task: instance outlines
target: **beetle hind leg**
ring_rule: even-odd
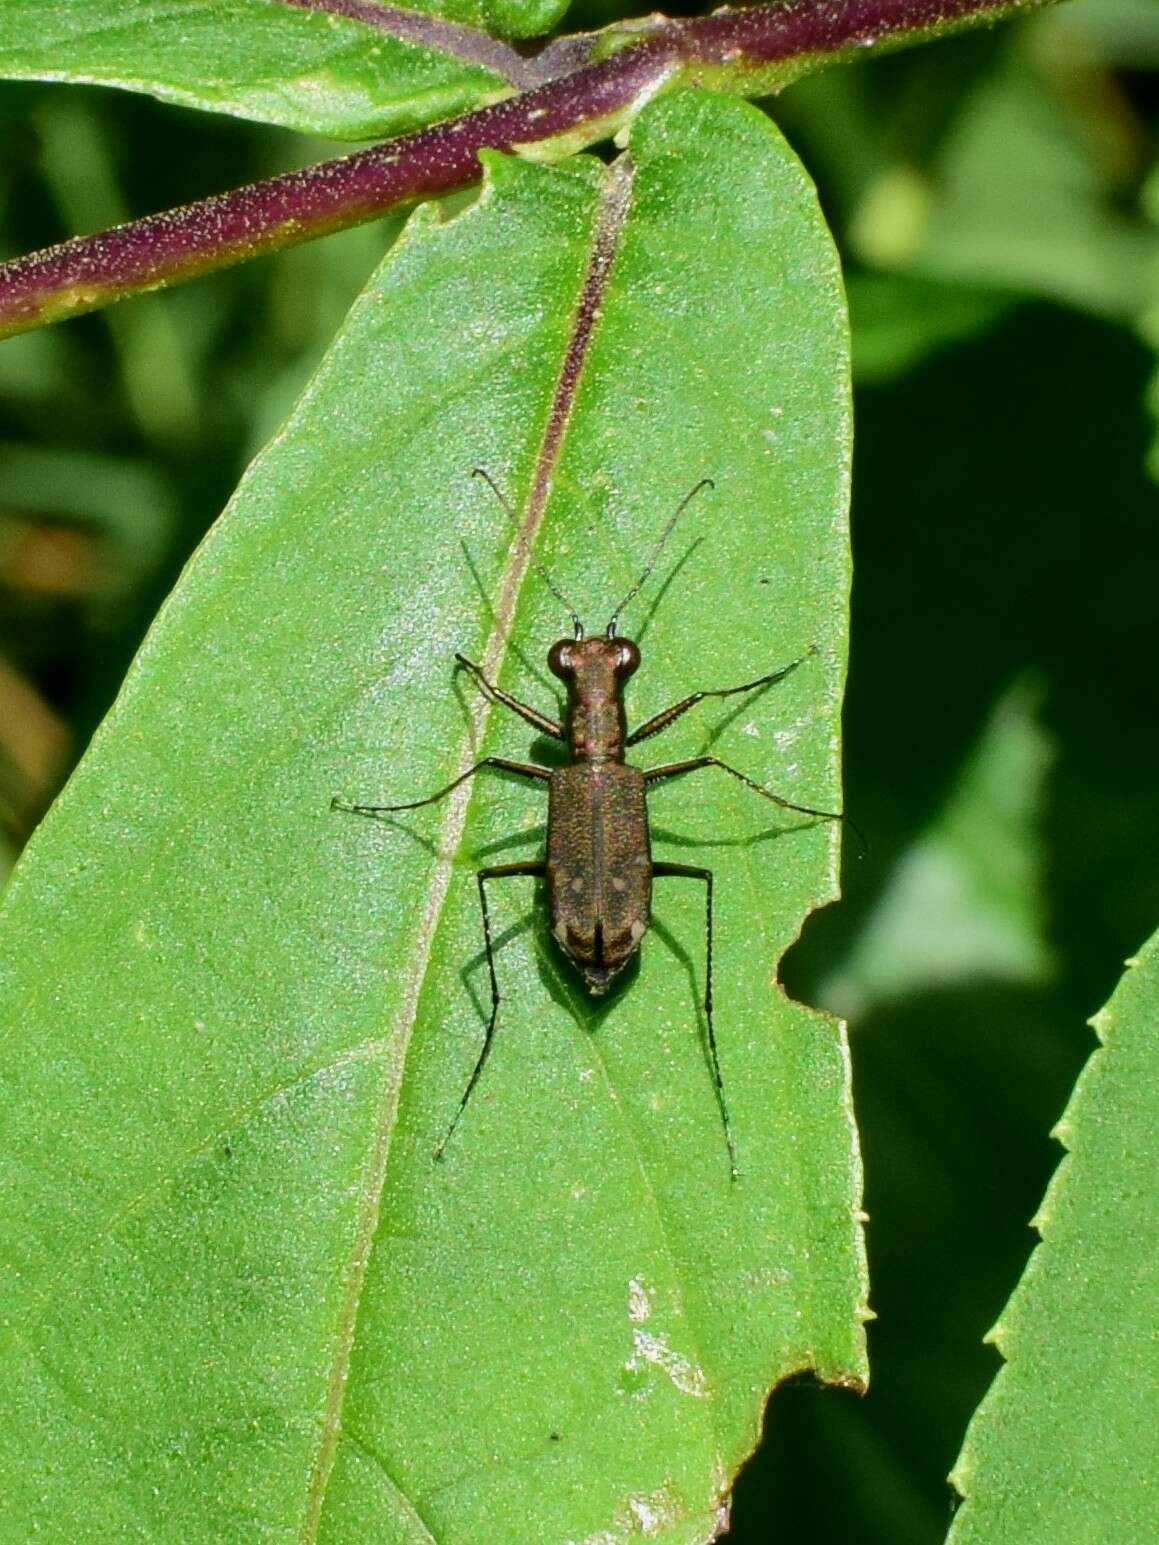
[[[704,867],[656,861],[652,870],[654,877],[692,878],[703,881],[706,886],[706,969],[704,1007],[706,1022],[706,1034],[709,1063],[729,1157],[731,1180],[736,1181],[739,1174],[736,1150],[718,1055],[713,1016],[713,892],[714,880],[712,870]]]
[[[501,999],[494,959],[494,952],[486,890],[486,881],[521,876],[542,877],[545,871],[544,861],[527,861],[479,869],[476,876],[483,924],[485,954],[488,968],[491,997],[491,1010],[479,1055],[448,1129],[435,1151],[436,1161],[441,1158],[463,1114],[469,1099],[482,1073],[491,1049]]]

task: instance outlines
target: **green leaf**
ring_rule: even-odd
[[[484,750],[524,759],[545,753],[522,722],[489,706],[451,666],[456,648],[485,662],[507,688],[553,711],[543,653],[568,622],[472,467],[485,466],[525,513],[535,478],[550,480],[535,550],[595,630],[636,577],[670,512],[700,476],[712,474],[622,628],[644,646],[628,709],[636,722],[687,692],[745,681],[817,649],[774,689],[689,712],[641,765],[713,750],[800,804],[838,807],[837,733],[846,636],[849,419],[846,325],[836,261],[807,179],[768,120],[747,105],[686,93],[655,102],[633,130],[634,176],[586,158],[555,169],[492,156],[482,200],[449,223],[420,211],[371,284],[288,424],[254,466],[158,620],[106,725],[12,878],[1,919],[4,1305],[0,1535],[57,1540],[284,1540],[709,1539],[736,1468],[754,1446],[769,1385],[797,1368],[851,1383],[864,1377],[858,1168],[840,1027],[782,995],[773,973],[809,910],[835,894],[835,826],[776,809],[716,771],[661,786],[651,799],[656,854],[716,870],[716,1027],[742,1176],[732,1183],[703,1040],[704,898],[701,884],[661,878],[639,970],[604,1001],[589,998],[547,934],[531,880],[490,887],[502,1003],[493,1053],[441,1164],[433,1161],[481,1048],[488,994],[474,870],[539,854],[546,806],[541,786],[482,774],[448,802],[381,823],[330,810],[331,795],[380,803],[437,789]],[[574,395],[553,411],[586,294],[600,303]],[[613,255],[602,292],[583,289],[593,263]]]
[[[847,956],[824,981],[818,1000],[853,1019],[913,993],[979,980],[1042,983],[1054,976],[1054,961],[1048,938],[1043,871],[1045,864],[1040,828],[1052,742],[1039,722],[1041,683],[1025,677],[1003,692],[942,807],[901,856]]]
[[[1092,1022],[1103,1044],[1084,1071],[1056,1133],[1069,1150],[1034,1222],[1044,1238],[991,1338],[1007,1361],[971,1424],[952,1479],[965,1500],[949,1536],[951,1545],[1017,1540],[1022,1545],[1145,1539],[1153,1533],[1154,1393],[1159,1377],[1154,1311],[1159,1288],[1152,1213],[1159,1127],[1156,1025],[1159,1021],[1159,939],[1156,934],[1132,962],[1107,1006]]]
[[[499,66],[507,50],[482,33],[451,38],[432,29],[430,45],[420,46],[360,20],[272,0],[139,0],[128,7],[120,0],[5,0],[0,28],[0,76],[89,82],[149,93],[170,102],[344,138],[372,138],[396,134],[477,106],[511,89]],[[535,5],[469,0],[443,5],[416,0],[409,9],[461,23],[486,23],[522,36],[539,34],[552,26],[563,7],[548,0]],[[481,60],[493,56],[496,62],[488,69]]]

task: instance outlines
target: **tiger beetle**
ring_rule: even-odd
[[[642,769],[625,763],[626,750],[661,733],[701,700],[743,694],[784,680],[806,657],[735,687],[695,691],[628,732],[623,687],[642,662],[637,643],[617,636],[617,620],[649,578],[678,519],[696,494],[715,485],[706,477],[691,490],[663,528],[644,571],[613,612],[602,637],[587,637],[578,614],[533,554],[530,562],[571,617],[574,636],[554,642],[546,658],[550,671],[566,684],[567,702],[562,724],[496,686],[476,663],[456,652],[455,663],[470,674],[487,700],[510,709],[540,733],[567,743],[571,761],[556,768],[491,756],[483,758],[438,791],[423,798],[390,805],[345,804],[335,797],[330,808],[373,818],[435,804],[484,767],[548,784],[547,859],[488,866],[476,871],[492,1004],[482,1047],[453,1118],[434,1156],[441,1158],[485,1066],[492,1044],[500,1004],[486,883],[514,877],[546,878],[551,933],[594,997],[603,996],[636,953],[650,922],[653,879],[680,878],[704,883],[706,904],[705,1013],[709,1062],[734,1181],[738,1174],[736,1150],[718,1057],[713,1014],[713,874],[710,868],[652,859],[646,797],[653,785],[708,768],[719,768],[779,808],[826,820],[845,820],[845,816],[788,801],[712,754]],[[476,467],[515,525],[516,515],[489,474]]]

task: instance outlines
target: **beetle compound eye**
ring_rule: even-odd
[[[571,671],[572,667],[570,641],[565,639],[557,642],[553,645],[548,654],[547,661],[549,669],[558,677],[565,678]]]
[[[629,676],[636,671],[640,663],[640,653],[636,644],[629,640],[620,640],[618,647],[618,655],[616,667],[616,674],[621,677]]]

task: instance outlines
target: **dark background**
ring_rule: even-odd
[[[847,726],[847,806],[870,836],[870,856],[847,862],[844,902],[812,919],[783,972],[795,996],[849,1013],[870,1219],[872,1389],[865,1398],[794,1382],[773,1396],[764,1443],[737,1486],[731,1540],[930,1543],[943,1539],[953,1500],[945,1478],[999,1359],[984,1343],[1035,1242],[1028,1224],[1062,1152],[1048,1135],[1094,1042],[1086,1024],[1159,917],[1157,616],[1156,345],[1159,341],[1159,8],[1139,0],[1081,0],[1057,12],[803,81],[771,107],[813,174],[846,259],[854,324],[857,430],[853,527],[856,570]],[[395,228],[384,222],[0,346],[0,865],[6,870],[105,712],[151,617],[246,464],[287,410]],[[7,256],[334,153],[333,146],[108,91],[9,84],[0,89],[0,255]]]

